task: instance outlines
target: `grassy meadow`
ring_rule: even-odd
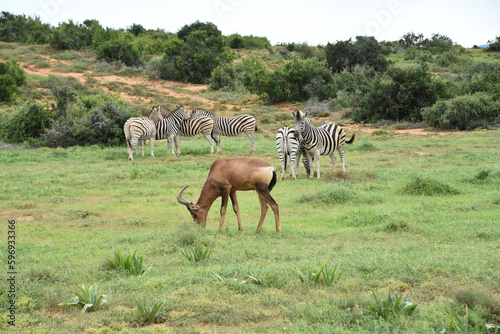
[[[0,150],[2,262],[6,268],[7,251],[6,242],[8,220],[16,220],[17,309],[15,327],[8,325],[7,292],[0,290],[2,313],[1,332],[66,333],[213,333],[455,333],[494,333],[500,323],[500,130],[421,135],[397,134],[389,130],[379,130],[372,133],[358,132],[354,143],[346,146],[346,174],[340,174],[340,158],[335,173],[331,173],[329,157],[321,157],[321,179],[308,180],[301,165],[299,180],[293,181],[287,173],[284,181],[279,181],[271,193],[280,205],[282,233],[276,233],[272,211],[268,212],[262,231],[255,234],[261,207],[255,192],[238,192],[244,231],[238,232],[235,214],[229,206],[224,231],[218,231],[220,199],[212,206],[205,230],[194,224],[188,211],[176,201],[177,192],[189,183],[183,197],[196,202],[213,160],[247,155],[251,146],[246,136],[223,138],[221,155],[211,155],[205,138],[181,138],[181,157],[167,155],[166,142],[155,142],[155,158],[150,157],[147,144],[145,157],[136,156],[133,162],[127,160],[127,147],[85,147]],[[83,282],[88,286],[98,283],[109,302],[92,312],[80,313],[81,307],[58,305],[72,298]],[[117,248],[125,255],[136,251],[144,260],[145,274],[137,276],[111,268],[107,258],[113,259]],[[392,297],[402,294],[417,306],[412,315],[377,313],[369,307],[382,307],[372,295],[386,301],[389,291]],[[279,175],[281,169],[273,134],[258,134],[256,156],[274,165]],[[146,325],[136,305],[136,298],[153,302],[166,300],[155,322]],[[211,249],[208,257],[198,262],[189,261],[182,251],[189,253],[196,249]],[[326,264],[327,274],[337,265],[336,280],[328,282],[319,270]]]

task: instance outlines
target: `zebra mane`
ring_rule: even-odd
[[[215,116],[214,113],[202,108],[195,108],[193,111],[193,113],[197,111],[200,111],[202,115],[205,115],[210,117]]]

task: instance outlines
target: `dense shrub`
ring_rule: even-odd
[[[149,72],[159,72],[159,77],[163,79],[197,83],[199,84],[208,82],[212,71],[219,66],[229,62],[233,56],[224,45],[224,41],[222,35],[215,35],[204,30],[195,30],[182,40],[176,40],[174,39],[167,41],[165,48],[165,55],[158,61],[154,61],[154,69],[150,67]]]
[[[76,145],[116,145],[124,143],[125,139],[123,133],[123,125],[127,119],[131,117],[131,113],[128,104],[116,97],[103,94],[86,98],[81,101],[77,107],[71,108],[65,116],[58,119],[51,128],[44,132],[41,138],[44,144],[51,147],[66,147]]]
[[[421,108],[432,106],[437,100],[439,96],[443,94],[444,88],[441,82],[433,80],[430,74],[425,66],[417,66],[406,69],[392,68],[388,71],[388,78],[376,81],[372,87],[359,104],[360,108],[355,111],[353,115],[353,119],[358,122],[366,121],[373,122],[383,119],[399,121],[402,120],[417,122],[422,120],[420,112]]]
[[[39,138],[45,130],[52,125],[55,114],[54,112],[43,107],[37,104],[32,104],[23,108],[12,118],[8,124],[7,136],[12,142],[21,143],[33,138]]]
[[[290,101],[305,101],[312,97],[321,100],[326,99],[334,95],[333,75],[324,62],[318,62],[315,58],[303,59],[295,59],[281,67],[277,68],[272,71],[257,67],[249,72],[245,72],[245,87],[251,91],[260,95],[270,103],[276,103]]]
[[[126,66],[137,66],[142,64],[141,53],[136,45],[132,42],[131,38],[126,38],[122,38],[109,40],[103,43],[97,48],[96,53],[96,57],[99,61],[103,59],[109,62],[112,61],[119,61],[123,62]]]
[[[13,95],[18,89],[20,87],[26,83],[26,79],[24,71],[21,69],[15,60],[10,60],[6,62],[0,62],[0,102],[10,100]]]
[[[423,119],[428,126],[444,129],[448,129],[471,130],[478,127],[488,127],[495,119],[500,117],[500,102],[494,99],[490,96],[484,93],[478,93],[471,95],[458,96],[446,101],[440,101],[431,107],[423,108],[422,113]]]
[[[41,22],[39,17],[30,18],[23,15],[15,15],[5,11],[2,11],[0,15],[0,40],[7,42],[30,43],[43,44],[48,42],[51,31],[51,25]]]
[[[373,68],[377,71],[385,71],[389,65],[384,55],[388,54],[388,50],[378,43],[374,37],[357,36],[355,43],[350,39],[346,41],[340,41],[334,44],[328,43],[325,49],[327,64],[335,72],[339,72],[345,69],[352,70],[357,65],[365,65]]]
[[[247,36],[242,36],[238,34],[234,34],[227,36],[224,43],[232,49],[266,49],[272,45],[266,37],[260,37],[251,35]]]

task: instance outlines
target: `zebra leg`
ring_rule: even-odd
[[[334,155],[335,151],[331,153],[330,156],[330,157],[332,161],[332,174],[334,171],[335,164],[336,160],[336,157]]]
[[[213,138],[216,144],[216,148],[217,147],[216,153],[220,153],[221,151],[221,138],[220,134],[213,134]]]
[[[239,231],[243,231],[243,228],[241,220],[239,213],[239,207],[237,198],[236,193],[236,191],[234,191],[230,193],[230,197],[232,202],[233,210],[235,213],[237,218],[238,224],[238,229]]]
[[[205,135],[205,136],[210,145],[210,153],[213,154],[214,152],[214,151],[213,147],[214,143],[210,135],[208,134]]]
[[[128,158],[129,160],[133,161],[133,147],[132,147],[130,142],[128,140],[127,142]]]
[[[320,179],[320,153],[318,152],[317,151],[314,157],[316,165],[317,173],[317,179]],[[311,168],[311,174],[311,178],[313,178],[313,168]],[[310,159],[310,165],[311,167],[313,166]]]
[[[310,170],[309,177],[311,180],[314,176],[314,164],[313,155],[309,153],[306,153],[308,161],[309,167],[310,165]],[[318,173],[319,171],[319,165],[318,167]]]
[[[295,166],[296,152],[292,151],[291,153],[290,151],[290,173],[292,177],[293,180],[296,180],[295,170]]]
[[[145,153],[144,155],[145,145],[145,140],[141,140],[142,148],[142,155],[144,158]]]
[[[137,143],[137,145],[135,147],[136,151],[136,155],[140,154],[139,153],[139,143]]]
[[[299,148],[295,154],[295,176],[298,177],[299,175],[299,164],[300,158],[302,153],[300,149]],[[307,158],[307,155],[306,156]]]
[[[249,139],[251,144],[251,148],[250,153],[251,154],[256,152],[255,145],[255,138],[252,130],[251,132],[250,130],[246,132],[247,136]]]
[[[180,156],[180,151],[179,138],[179,134],[177,134],[174,138],[175,145],[176,151],[176,156]]]
[[[174,145],[174,136],[170,135],[167,140],[168,150],[169,153],[170,151],[172,155],[175,156]]]
[[[342,169],[345,174],[345,162],[344,149],[344,145],[341,145],[339,148],[339,154],[341,159],[342,165]]]

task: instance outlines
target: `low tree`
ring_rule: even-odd
[[[382,44],[378,43],[374,37],[357,36],[355,43],[350,39],[346,41],[340,41],[334,44],[328,43],[325,49],[326,59],[328,66],[335,72],[339,72],[345,69],[352,70],[357,65],[373,67],[377,71],[384,71],[388,68],[388,63],[384,56],[389,52]]]
[[[433,105],[441,95],[444,95],[444,85],[440,82],[433,79],[426,66],[416,66],[406,69],[392,67],[387,74],[387,78],[382,78],[376,81],[371,89],[360,102],[359,107],[353,114],[353,119],[358,122],[374,122],[380,120],[391,120],[398,121],[402,120],[411,121],[421,121],[422,117],[420,112],[423,107],[428,107]]]
[[[159,77],[165,79],[190,82],[199,84],[208,82],[214,69],[231,61],[234,57],[224,45],[223,36],[210,33],[205,30],[195,30],[183,39],[172,39],[168,41],[165,46],[165,54],[159,63],[155,62],[156,72],[160,72]]]
[[[20,87],[26,83],[26,77],[24,72],[19,66],[15,60],[10,60],[5,62],[0,62],[0,102],[7,101],[11,99],[13,95],[18,89]]]
[[[105,60],[109,62],[112,61],[119,61],[123,62],[126,66],[137,66],[143,64],[141,53],[138,47],[133,43],[132,38],[128,38],[126,36],[119,38],[115,39],[111,39],[103,43],[97,48],[96,53],[96,58]]]

